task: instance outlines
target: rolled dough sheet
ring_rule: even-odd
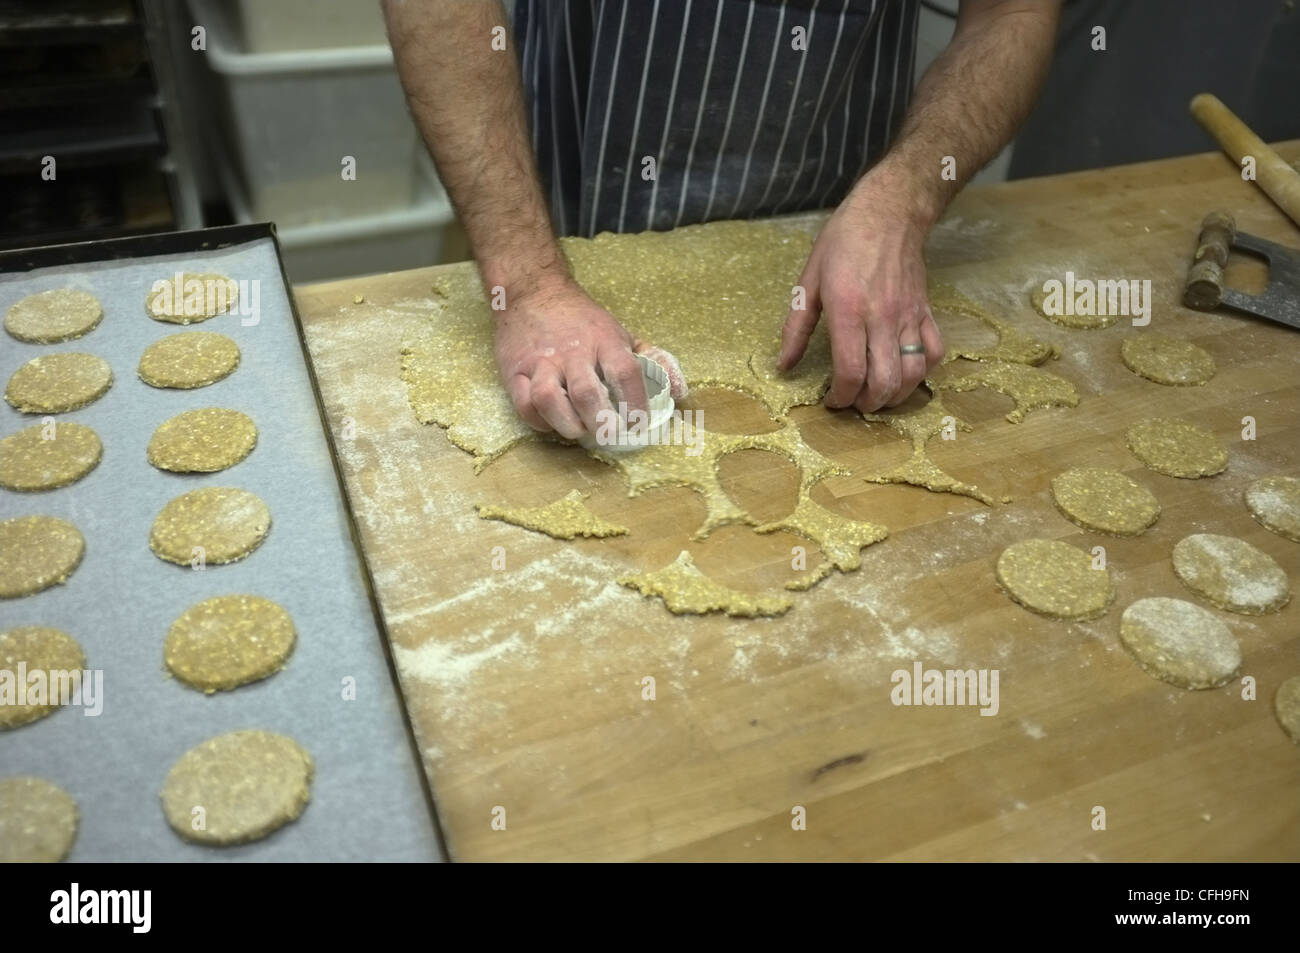
[[[245,730],[219,735],[204,742],[184,754],[169,770],[161,795],[164,814],[170,826],[183,838],[206,844],[227,845],[258,840],[299,817],[309,801],[313,770],[313,760],[301,746],[286,736],[258,730]]]
[[[1152,332],[1142,332],[1126,338],[1121,345],[1121,358],[1127,368],[1140,376],[1160,384],[1179,386],[1200,385],[1211,379],[1216,371],[1215,362],[1209,353],[1193,343]]]
[[[1121,616],[1120,637],[1125,647],[1147,673],[1154,677],[1186,689],[1207,689],[1224,685],[1239,672],[1242,658],[1239,644],[1229,628],[1218,618],[1207,610],[1184,600],[1161,597],[1139,599],[1129,606]]]
[[[90,332],[100,323],[103,313],[100,302],[93,294],[79,289],[65,288],[50,290],[30,295],[16,302],[7,312],[4,324],[6,331],[18,340],[40,344],[57,343],[78,338]]]
[[[83,353],[61,352],[33,358],[13,373],[6,387],[5,399],[18,410],[25,413],[59,413],[81,408],[95,401],[109,389],[113,381],[112,369],[104,360],[94,355]]]
[[[97,466],[102,456],[102,443],[93,429],[77,423],[59,422],[48,425],[36,425],[0,440],[0,486],[17,491],[42,491],[61,487],[77,482]]]
[[[1050,618],[1073,621],[1094,619],[1104,614],[1115,596],[1108,569],[1093,569],[1091,555],[1059,540],[1029,539],[1007,546],[996,562],[996,579],[1011,598],[1025,607]]]
[[[1257,615],[1280,611],[1289,601],[1291,596],[1288,577],[1280,565],[1267,554],[1241,539],[1217,534],[1193,534],[1182,539],[1174,547],[1172,558],[1175,573],[1186,586],[1218,607],[1240,613]]]
[[[172,625],[164,644],[164,660],[167,668],[179,681],[206,693],[228,690],[269,677],[282,669],[293,649],[296,639],[295,627],[287,611],[268,599],[251,595],[228,595],[210,598],[188,608]]]
[[[235,309],[238,299],[238,283],[224,275],[209,273],[181,273],[180,288],[176,289],[175,274],[157,280],[146,297],[146,313],[155,320],[168,323],[186,325],[203,321]]]
[[[253,420],[242,412],[223,408],[201,408],[183,412],[165,421],[157,427],[147,447],[147,457],[151,465],[163,470],[186,473],[219,471],[230,467],[247,457],[256,446],[258,433]]]
[[[75,840],[79,821],[79,813],[75,800],[59,787],[43,779],[32,777],[7,777],[0,780],[0,863],[56,863],[66,858]]]
[[[476,508],[481,518],[501,521],[546,534],[558,539],[570,540],[578,536],[601,538],[628,534],[628,529],[600,518],[587,507],[584,495],[574,488],[562,499],[540,507],[507,507],[479,504]]]
[[[1159,503],[1151,492],[1119,471],[1094,467],[1070,469],[1054,478],[1051,485],[1054,502],[1062,514],[1079,526],[1116,536],[1133,536],[1141,533],[1156,521],[1160,513]]]
[[[660,570],[648,573],[624,575],[618,579],[619,584],[638,590],[647,597],[660,597],[672,614],[706,614],[712,612],[723,612],[729,616],[749,617],[782,615],[793,606],[792,599],[782,595],[759,595],[732,589],[710,579],[697,568],[689,552],[683,550],[674,562]]]
[[[204,562],[211,564],[231,563],[244,558],[260,545],[269,531],[271,520],[270,512],[262,500],[250,492],[231,487],[211,487],[191,491],[175,498],[166,504],[155,520],[151,530],[150,547],[163,560],[189,566],[201,549]]]
[[[1291,540],[1300,542],[1300,479],[1283,476],[1261,478],[1249,485],[1245,493],[1245,501],[1248,509],[1255,520],[1271,531]]]
[[[0,523],[0,598],[14,598],[38,592],[65,581],[81,562],[85,547],[84,537],[72,523],[52,516],[37,515],[11,518]]]
[[[20,705],[17,695],[7,700],[0,690],[0,729],[16,728],[47,716],[71,699],[53,696],[63,691],[61,673],[82,672],[86,667],[85,656],[79,644],[68,634],[58,629],[41,626],[20,626],[0,633],[0,672],[9,672],[15,692],[20,680],[20,663],[28,681],[28,690],[34,686],[29,677],[36,672],[43,673],[45,690],[34,699],[29,691]],[[52,692],[49,686],[56,686]]]
[[[203,331],[189,331],[169,335],[149,345],[142,353],[138,367],[138,375],[146,384],[161,388],[191,389],[209,385],[226,377],[236,369],[240,360],[240,351],[235,341],[225,335]]]
[[[1199,426],[1171,418],[1152,418],[1135,423],[1127,432],[1127,442],[1130,450],[1147,468],[1169,476],[1190,479],[1214,475],[1224,470],[1229,462],[1227,452],[1212,433]]]

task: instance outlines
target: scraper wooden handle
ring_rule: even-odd
[[[1256,183],[1296,224],[1300,226],[1300,174],[1263,141],[1214,95],[1202,92],[1191,100],[1190,111],[1197,120],[1217,141],[1225,153],[1240,165],[1243,156],[1254,156],[1256,167]]]

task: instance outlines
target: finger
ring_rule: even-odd
[[[564,386],[571,404],[580,418],[586,431],[594,434],[600,424],[601,412],[614,413],[608,391],[597,375],[596,371],[589,361],[576,360],[566,364],[564,372]]]
[[[886,406],[893,407],[906,401],[925,377],[928,355],[924,353],[902,353],[901,347],[906,346],[924,345],[920,338],[920,332],[919,328],[905,330],[900,337],[900,355],[899,359],[900,375],[900,383],[894,395],[886,401]]]
[[[551,364],[543,363],[535,370],[531,383],[531,395],[533,403],[542,417],[557,433],[568,439],[577,439],[585,432],[581,419],[575,411],[562,384],[559,369]]]
[[[879,346],[872,346],[868,352],[869,366],[867,386],[854,404],[864,413],[874,412],[893,400],[901,384],[901,371],[898,338],[893,335],[886,336],[882,329],[878,336],[886,339],[880,341]]]
[[[600,375],[617,401],[625,403],[628,410],[648,411],[648,400],[641,365],[632,352],[625,347],[617,346],[608,348],[598,354]]]
[[[946,347],[943,341],[941,333],[928,308],[926,315],[922,320],[919,329],[922,343],[926,346],[926,357],[927,371],[931,370],[942,362],[946,353]]]
[[[862,392],[867,379],[868,358],[866,329],[857,314],[842,317],[828,314],[827,318],[831,341],[832,359],[832,382],[825,399],[826,407],[839,408],[852,405]]]
[[[519,417],[532,428],[540,432],[551,432],[553,429],[538,412],[533,402],[531,391],[531,381],[525,374],[517,374],[511,378],[508,387],[510,396],[515,410]]]
[[[804,289],[805,307],[799,311],[792,307],[787,313],[782,329],[781,347],[777,365],[779,370],[789,370],[801,360],[820,317],[821,305],[815,270],[810,259],[800,277],[799,286]]]

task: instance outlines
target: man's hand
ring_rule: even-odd
[[[520,417],[534,429],[574,439],[596,431],[600,411],[615,411],[609,396],[633,409],[647,410],[647,398],[640,366],[633,354],[639,344],[621,324],[571,281],[520,297],[499,316],[496,328],[496,358],[501,378]]]
[[[853,406],[865,414],[903,402],[944,355],[944,345],[927,303],[925,266],[922,255],[925,227],[915,223],[905,201],[882,172],[866,176],[827,221],[817,239],[798,283],[805,289],[805,309],[789,311],[783,329],[779,367],[785,371],[799,362],[820,316],[824,316],[832,350],[832,382],[824,403],[831,408]],[[902,353],[901,347],[923,345],[925,353]]]

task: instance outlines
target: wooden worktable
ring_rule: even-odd
[[[1143,595],[1191,597],[1170,570],[1171,546],[1193,531],[1236,534],[1269,553],[1300,581],[1300,546],[1261,528],[1242,505],[1243,488],[1265,474],[1300,474],[1300,335],[1250,318],[1192,312],[1176,304],[1202,215],[1214,207],[1235,211],[1240,229],[1300,247],[1300,232],[1219,153],[966,190],[930,239],[930,273],[1063,351],[1047,368],[1079,387],[1079,407],[1034,411],[1018,426],[1003,420],[1011,401],[984,389],[945,398],[976,429],[953,442],[931,442],[932,459],[957,477],[1014,502],[987,507],[971,499],[860,479],[902,460],[905,442],[889,428],[811,406],[792,412],[807,441],[854,472],[822,483],[813,497],[843,515],[886,524],[890,539],[864,551],[860,572],[833,575],[777,620],[680,617],[612,581],[622,570],[659,568],[687,548],[710,576],[739,589],[774,589],[790,578],[791,537],[732,525],[692,543],[704,509],[691,490],[655,490],[629,500],[618,473],[573,448],[540,444],[517,447],[475,476],[470,457],[413,416],[399,375],[401,342],[431,318],[433,278],[459,264],[300,288],[295,291],[343,474],[451,856],[457,859],[949,859],[1082,860],[1300,859],[1300,751],[1277,726],[1271,704],[1279,682],[1300,671],[1299,605],[1265,618],[1218,612],[1238,637],[1259,697],[1243,701],[1241,685],[1189,693],[1144,675],[1117,640],[1120,612]],[[1184,335],[1210,351],[1220,370],[1206,387],[1165,388],[1132,375],[1118,360],[1128,321],[1102,331],[1067,331],[1032,313],[1024,288],[1072,269],[1079,277],[1150,278],[1156,294],[1152,329]],[[1105,617],[1085,625],[1048,621],[1014,604],[995,586],[992,561],[1008,543],[1036,535],[1105,548],[1119,595]],[[1049,479],[1072,465],[1116,466],[1153,489],[1164,510],[1156,526],[1133,540],[1085,533],[1056,513],[1048,494]],[[1175,480],[1144,470],[1125,448],[1124,429],[1146,416],[1181,416],[1212,428],[1231,452],[1228,471],[1209,480]],[[598,514],[631,527],[631,536],[565,543],[474,515],[474,502],[539,506],[577,486]],[[920,661],[928,668],[997,668],[1001,709],[991,718],[970,707],[894,707],[889,676]],[[796,468],[772,454],[746,450],[724,459],[723,486],[758,519],[777,519],[794,505]],[[775,429],[753,400],[714,390],[692,396],[711,430]],[[1229,278],[1248,291],[1262,280],[1262,266],[1232,267]],[[975,328],[950,318],[949,335],[979,339]],[[1257,420],[1257,440],[1241,440],[1244,416]],[[791,830],[794,807],[806,808],[807,830]],[[1106,831],[1093,830],[1093,807],[1105,807]],[[654,678],[654,701],[642,697],[645,677]],[[1300,141],[1279,150],[1295,160]]]

